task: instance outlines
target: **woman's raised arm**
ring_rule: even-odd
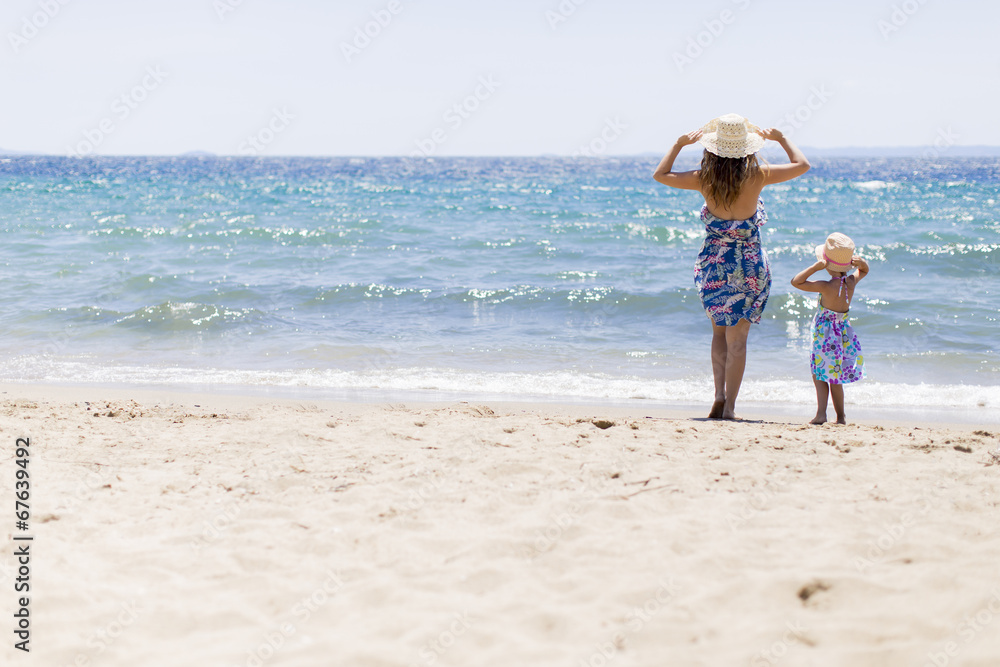
[[[668,186],[681,189],[700,190],[700,180],[698,171],[672,172],[673,164],[681,150],[685,146],[690,145],[698,141],[702,134],[702,130],[696,130],[679,137],[669,153],[664,157],[652,176],[656,181]]]
[[[764,139],[776,141],[785,151],[789,160],[789,164],[775,165],[767,165],[762,168],[765,174],[765,185],[788,181],[804,174],[810,169],[811,165],[802,151],[789,139],[785,137],[781,131],[774,128],[770,128],[760,132]]]

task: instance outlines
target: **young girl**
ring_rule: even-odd
[[[814,318],[811,367],[817,394],[818,410],[811,424],[822,424],[826,422],[828,396],[832,395],[838,424],[846,424],[843,385],[860,380],[865,376],[861,346],[855,333],[847,318],[850,302],[858,282],[868,274],[869,267],[865,260],[854,256],[854,243],[848,236],[834,232],[816,249],[817,263],[793,277],[791,284],[800,290],[820,293],[819,309]],[[808,277],[825,268],[832,277],[828,280],[808,281]],[[848,275],[853,267],[857,267],[857,275]]]

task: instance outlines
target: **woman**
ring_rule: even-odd
[[[695,282],[705,310],[713,325],[712,358],[716,397],[708,418],[737,419],[734,409],[745,368],[747,339],[751,323],[759,323],[769,294],[771,278],[767,256],[761,246],[759,229],[768,219],[759,196],[764,186],[790,180],[804,174],[810,167],[805,155],[776,129],[761,130],[737,114],[728,114],[710,122],[701,129],[681,136],[654,172],[654,180],[672,187],[699,191],[706,201],[700,216],[708,232],[695,266]],[[673,163],[682,148],[698,141],[705,149],[699,170],[673,173]],[[787,154],[790,163],[777,165],[760,164],[756,154],[767,139],[778,142]]]

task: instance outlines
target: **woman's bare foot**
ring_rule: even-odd
[[[812,419],[809,423],[815,425],[820,425],[825,424],[827,420],[825,415],[818,415]]]
[[[836,422],[837,424],[841,425],[845,425],[847,424],[846,417],[844,416],[839,416]]]
[[[742,419],[734,414],[735,413],[728,413],[723,415],[722,419],[724,420],[737,421],[741,421]]]
[[[715,400],[707,419],[720,419],[724,418],[723,416],[725,405],[725,400]]]

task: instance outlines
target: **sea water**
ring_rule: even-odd
[[[621,402],[705,403],[711,399],[710,327],[693,284],[693,265],[704,236],[698,193],[669,189],[651,180],[656,158],[336,158],[93,158],[19,157],[0,160],[0,227],[3,231],[0,381],[192,386],[231,390],[363,391],[377,395],[456,396]],[[846,391],[854,405],[961,410],[994,414],[1000,403],[1000,218],[997,207],[1000,160],[982,158],[816,159],[812,171],[797,180],[766,188],[762,196],[770,218],[762,233],[774,276],[764,319],[751,330],[743,400],[770,406],[807,405],[815,400],[809,370],[810,327],[817,296],[792,289],[789,279],[814,261],[813,249],[833,230],[850,234],[872,269],[855,294],[850,317],[862,342],[868,378]]]

